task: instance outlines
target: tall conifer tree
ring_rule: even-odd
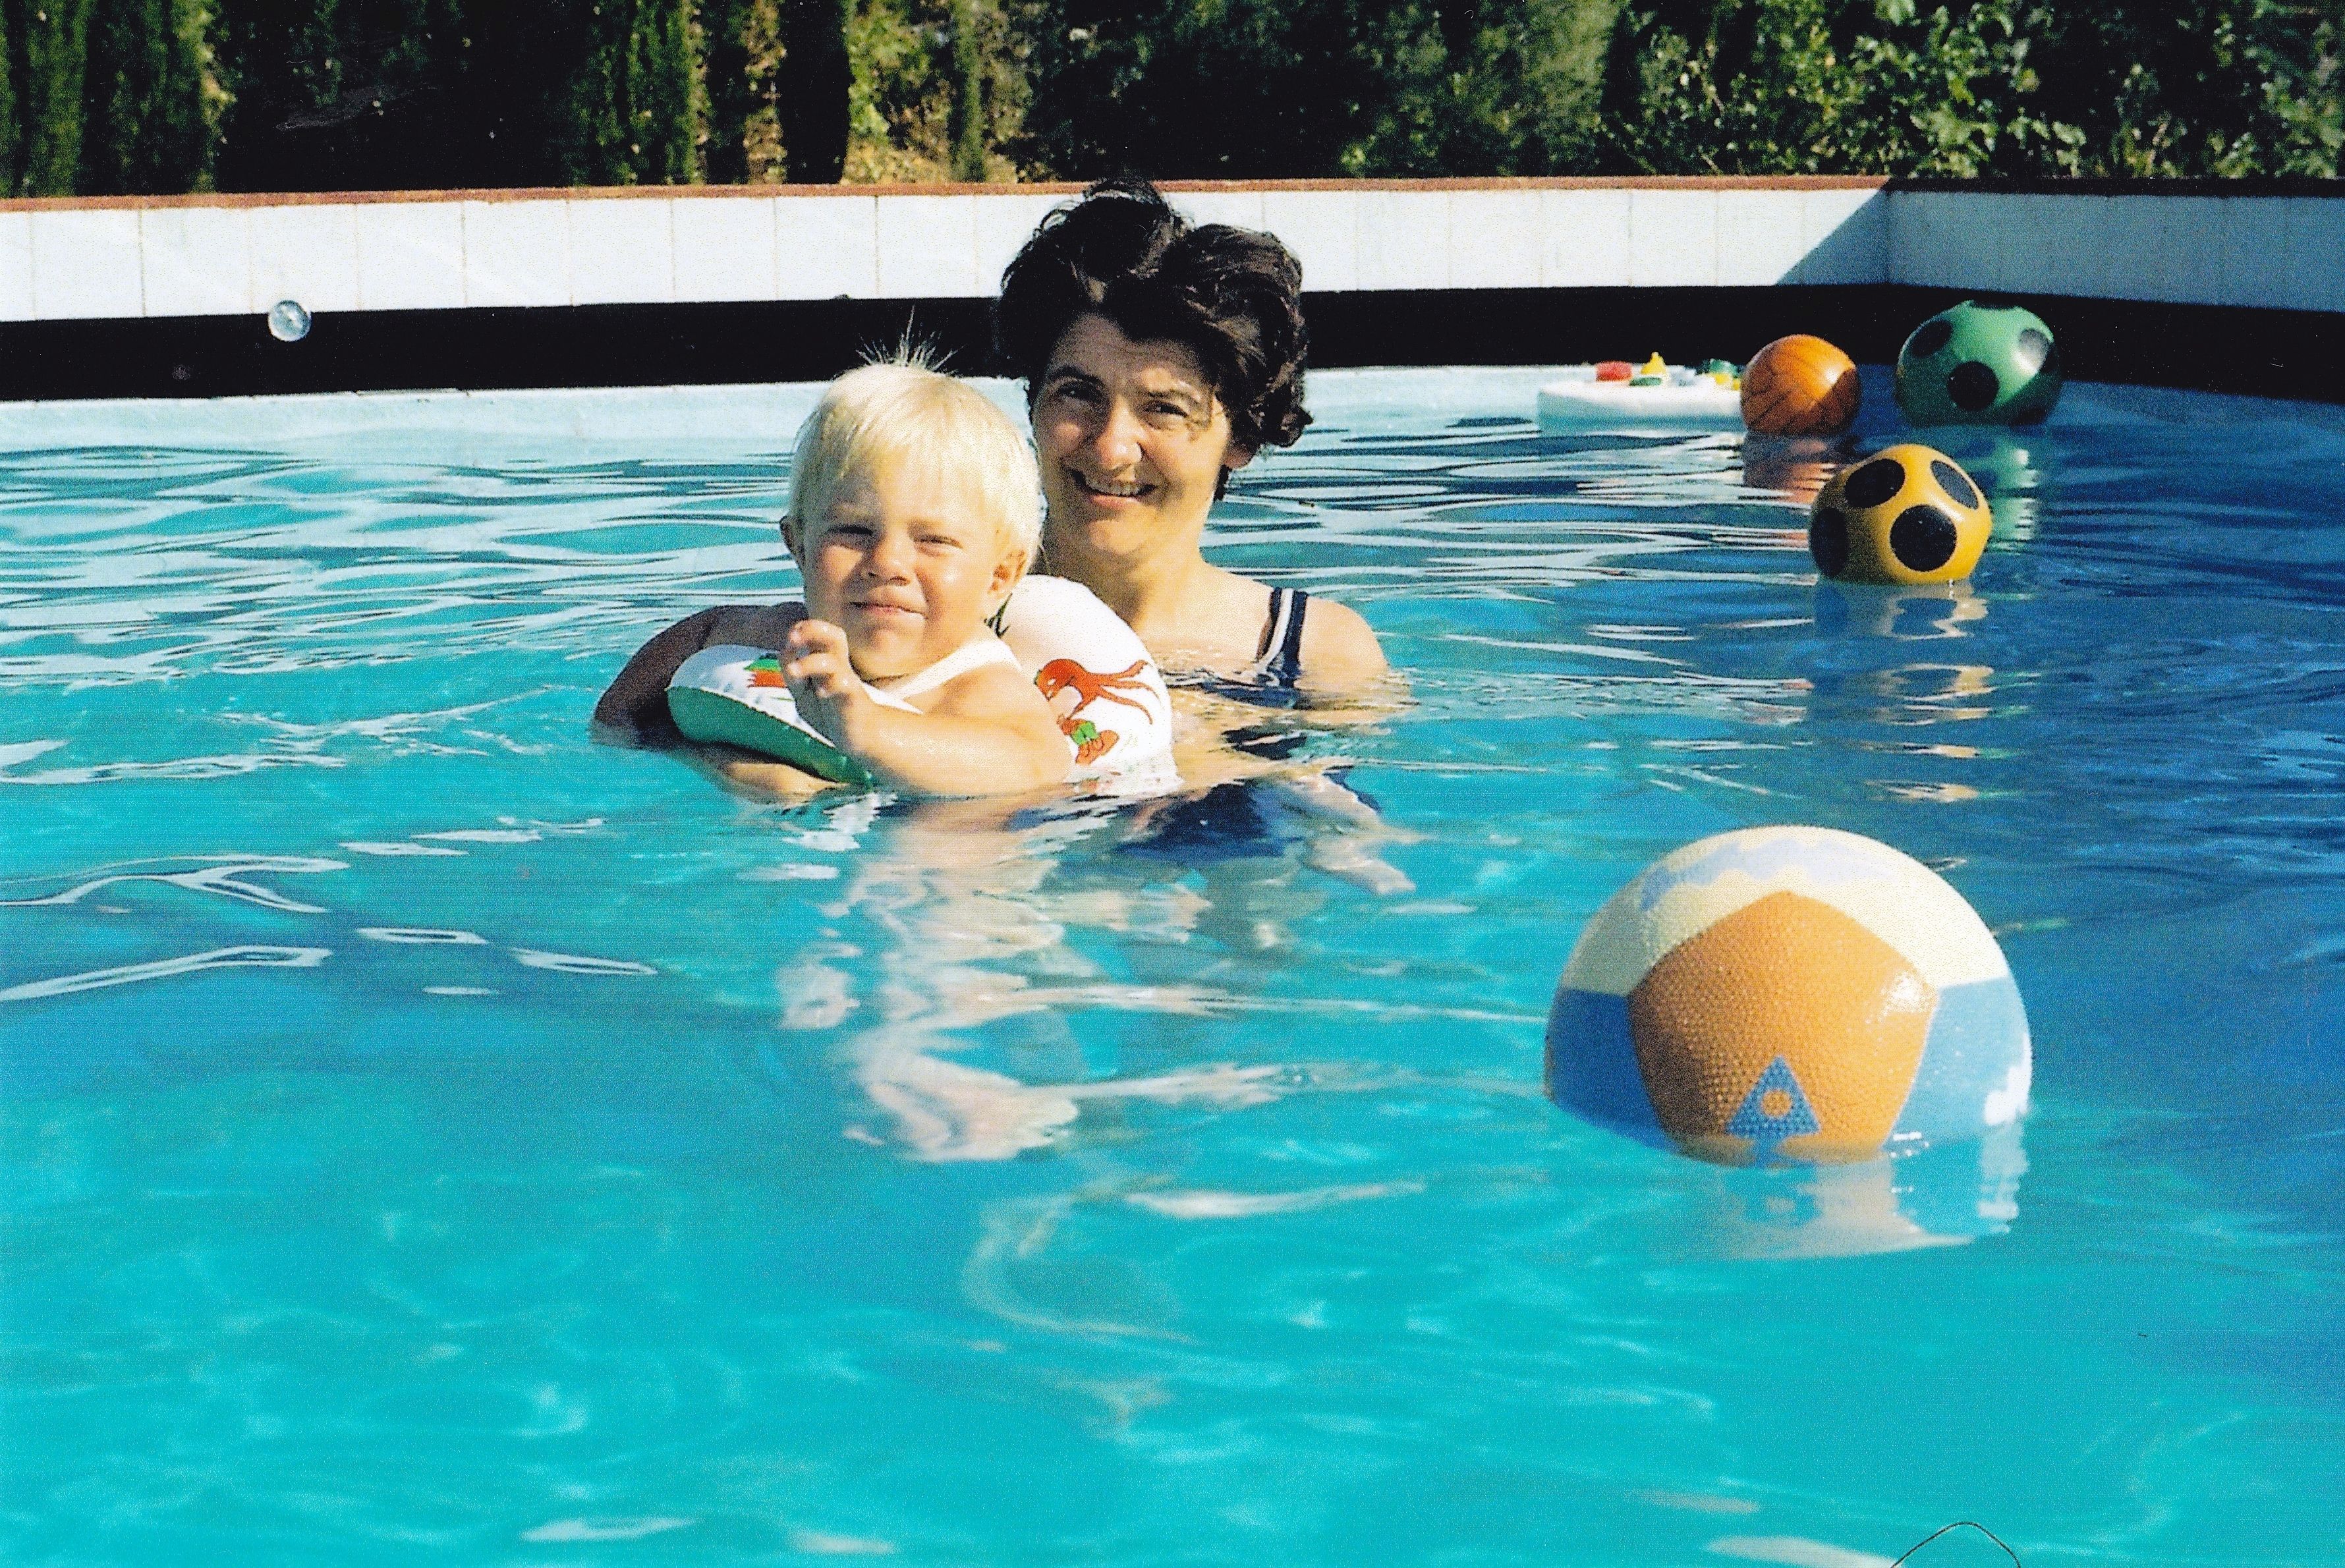
[[[854,0],[785,0],[787,10],[780,106],[788,177],[792,183],[836,184],[843,175],[848,139],[852,71],[847,40]]]
[[[37,5],[16,1],[12,20],[23,71],[17,88],[20,159],[19,189],[33,196],[74,195],[80,171],[86,41],[93,0],[40,0]]]
[[[88,33],[84,142],[79,188],[85,194],[176,193],[199,188],[208,183],[211,141],[202,80],[202,8],[193,0],[98,0]]]

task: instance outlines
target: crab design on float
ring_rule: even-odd
[[[1115,702],[1149,715],[1148,703],[1123,692],[1148,693],[1152,688],[1139,677],[1149,663],[1144,658],[1110,674],[1092,671],[1072,659],[1061,658],[1049,661],[1035,673],[1035,684],[1058,715],[1061,729],[1076,747],[1078,764],[1088,764],[1112,748],[1120,737],[1117,732],[1103,730],[1081,714],[1095,701]],[[1058,698],[1068,691],[1076,693],[1076,701],[1061,712]]]

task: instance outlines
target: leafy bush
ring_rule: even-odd
[[[1613,32],[1605,76],[1601,164],[1612,169],[1643,172],[2167,176],[2268,173],[2335,175],[2340,139],[2340,11],[2334,0],[2149,0],[2110,5],[2033,0],[1662,0],[1623,12]]]
[[[1101,0],[1027,0],[1020,21],[1030,40],[1033,103],[1027,123],[1038,163],[1067,177],[1129,171],[1197,177],[1532,173],[1570,168],[1581,161],[1610,0],[1186,0],[1149,11]]]
[[[1167,177],[1489,175],[1599,172],[2335,177],[2345,139],[2345,0],[1171,0],[1148,7],[1114,0],[0,0],[0,194],[44,194],[725,181],[1076,177],[1134,171]]]

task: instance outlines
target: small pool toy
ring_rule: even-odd
[[[1557,989],[1547,1031],[1546,1081],[1551,1099],[1592,1121],[1722,1164],[1852,1160],[1981,1137],[2017,1121],[2026,1106],[2033,1065],[2025,1010],[2004,955],[1975,911],[1936,874],[1893,848],[1860,835],[1817,826],[1745,828],[1702,839],[1659,859],[1604,904],[1580,934]]]
[[[2020,306],[1964,301],[1929,319],[1914,330],[1900,350],[1895,371],[1895,397],[1907,420],[1916,425],[2034,423],[2048,416],[2063,388],[2060,358],[2049,329],[2040,318]]]
[[[1566,368],[1560,377],[1538,389],[1537,416],[1542,427],[1615,433],[1676,432],[1732,430],[1741,428],[1739,381],[1731,363],[1712,359],[1699,369],[1668,364],[1656,353],[1639,367],[1620,359]]]
[[[1829,341],[1809,335],[1791,335],[1768,343],[1755,354],[1741,378],[1741,409],[1744,425],[1754,433],[1783,437],[1834,436],[1847,430],[1858,412],[1862,396],[1861,379],[1851,358]]]
[[[1978,561],[1992,531],[1992,510],[1975,483],[1951,458],[1924,445],[1904,444],[1888,448],[1834,476],[1816,497],[1811,511],[1809,544],[1817,567],[1825,577],[1843,582],[1908,586],[1966,579]]]
[[[1071,749],[1070,778],[1097,783],[1106,794],[1152,793],[1178,784],[1172,754],[1171,703],[1162,674],[1135,633],[1087,588],[1066,579],[1029,575],[1014,588],[998,622],[1001,640],[1049,703]],[[876,781],[860,764],[801,718],[782,672],[784,658],[775,650],[721,643],[704,649],[680,665],[667,687],[668,708],[679,730],[690,740],[730,744],[781,760],[830,782],[868,787]],[[886,691],[872,689],[870,695],[883,705],[909,708]]]

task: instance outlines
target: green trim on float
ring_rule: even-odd
[[[675,686],[666,692],[669,711],[679,730],[693,741],[722,743],[772,757],[831,782],[867,787],[877,784],[877,779],[858,763],[809,730],[724,695],[694,687]]]

